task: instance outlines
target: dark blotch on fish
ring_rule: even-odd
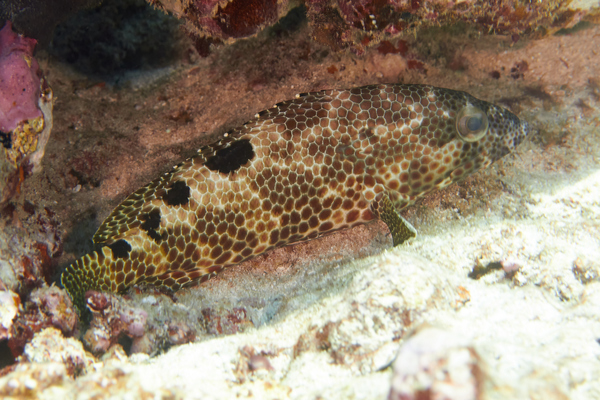
[[[206,161],[205,166],[213,171],[217,171],[221,173],[227,174],[238,169],[254,157],[254,150],[249,140],[243,139],[235,142],[226,148],[217,151],[215,155],[211,157]]]
[[[125,240],[121,239],[107,246],[112,250],[114,256],[117,258],[127,258],[129,255],[129,253],[132,249],[131,245]]]
[[[144,222],[139,226],[144,230],[145,230],[152,239],[157,242],[161,240],[161,235],[156,231],[160,226],[161,217],[160,212],[157,208],[149,213],[141,217]]]
[[[163,199],[167,205],[172,206],[178,206],[187,204],[189,201],[190,192],[190,188],[182,181],[176,181],[166,193],[163,197]]]

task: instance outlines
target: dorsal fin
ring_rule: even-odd
[[[150,213],[153,207],[150,203],[157,198],[157,193],[159,193],[169,186],[174,171],[173,171],[162,176],[158,179],[139,189],[127,197],[120,205],[116,207],[100,226],[93,238],[95,243],[103,243],[110,244],[125,236],[127,232],[140,227],[144,222],[141,217],[144,214]]]

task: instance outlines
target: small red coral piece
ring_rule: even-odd
[[[408,70],[409,69],[424,70],[424,63],[420,61],[414,60],[408,60],[407,63]]]
[[[86,303],[89,308],[94,312],[99,312],[105,310],[110,304],[109,300],[104,293],[99,292],[95,291],[87,291],[85,294]]]
[[[377,49],[379,53],[384,54],[399,54],[403,56],[407,53],[408,49],[408,45],[406,41],[402,40],[398,40],[397,47],[390,42],[386,40],[381,42]]]
[[[229,37],[238,38],[252,35],[259,31],[263,26],[272,24],[276,22],[278,18],[277,5],[277,0],[233,0],[223,8],[219,6],[215,16],[212,18],[221,29],[223,33]]]

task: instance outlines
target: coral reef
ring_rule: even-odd
[[[361,0],[357,1],[341,0],[307,0],[308,17],[311,22],[312,35],[315,40],[337,50],[349,48],[356,52],[363,53],[365,48],[397,36],[403,32],[414,32],[419,28],[436,26],[448,24],[465,23],[476,27],[484,33],[511,35],[518,41],[519,35],[537,33],[543,34],[557,30],[565,26],[571,26],[580,21],[584,14],[570,9],[567,1],[556,1],[534,2],[515,0],[485,1],[481,0],[450,1],[446,0],[392,1]]]
[[[195,340],[197,334],[202,334],[202,328],[199,323],[193,323],[188,314],[178,315],[177,308],[170,299],[163,296],[161,300],[153,296],[145,296],[140,299],[136,296],[132,299],[128,297],[124,298],[115,294],[90,291],[86,295],[86,304],[91,313],[91,319],[89,327],[83,336],[84,344],[95,354],[100,355],[121,344],[125,345],[127,353],[135,353],[156,354],[157,352],[173,345],[183,344]]]
[[[472,0],[455,1],[451,0],[271,0],[264,1],[253,0],[146,0],[151,4],[185,21],[187,30],[196,40],[196,46],[202,55],[208,55],[211,43],[231,43],[237,39],[255,35],[264,28],[275,24],[292,9],[302,8],[310,23],[313,39],[335,50],[348,49],[362,53],[367,46],[377,45],[380,41],[392,39],[406,31],[414,32],[416,28],[463,22],[477,26],[481,31],[513,35],[516,40],[523,34],[552,32],[565,27],[570,27],[582,19],[597,21],[600,13],[586,14],[590,6],[587,0],[572,1],[558,0],[534,2],[522,0],[500,0],[496,1]],[[166,50],[166,41],[154,40],[141,40],[140,31],[149,37],[165,37],[164,33],[173,29],[145,10],[145,19],[153,22],[146,25],[135,22],[127,28],[113,22],[121,19],[125,23],[134,13],[132,9],[142,7],[142,0],[104,2],[101,13],[88,9],[103,4],[98,0],[5,0],[0,5],[0,26],[10,20],[29,37],[36,38],[45,47],[51,39],[53,30],[78,11],[83,10],[76,22],[70,21],[81,34],[76,37],[63,37],[59,54],[80,59],[91,58],[78,53],[76,49],[92,54],[96,51],[111,62],[136,62],[131,50],[138,52],[150,44],[156,57],[160,53],[159,48]],[[111,22],[109,9],[122,11]],[[59,35],[65,35],[65,26],[59,28]],[[86,67],[107,67],[90,63]],[[117,51],[110,55],[110,48]],[[88,31],[82,27],[92,27]]]
[[[0,206],[20,191],[20,185],[26,176],[41,169],[40,165],[52,127],[52,91],[45,80],[33,53],[36,41],[19,35],[12,31],[12,24],[8,21],[0,32],[0,139],[1,143],[0,156]]]
[[[543,34],[574,25],[583,18],[598,19],[598,12],[588,15],[578,8],[590,8],[584,4],[575,4],[562,0],[535,2],[520,0],[501,0],[497,1],[471,0],[458,1],[448,0],[357,0],[253,1],[229,0],[225,2],[214,0],[176,1],[148,0],[153,4],[185,20],[188,31],[197,38],[196,45],[201,55],[207,55],[209,46],[214,43],[232,42],[236,39],[254,35],[266,26],[271,26],[290,10],[299,5],[306,7],[312,39],[337,51],[347,48],[362,55],[367,47],[376,45],[382,41],[396,38],[404,32],[414,33],[417,29],[448,24],[465,23],[477,27],[481,32],[511,35],[516,40],[522,35]]]
[[[52,140],[48,143],[43,171],[23,182],[23,195],[3,208],[0,244],[0,270],[12,292],[0,293],[0,322],[10,333],[14,324],[43,322],[47,329],[26,334],[20,361],[1,370],[0,397],[63,398],[197,398],[231,399],[350,398],[386,399],[395,376],[393,395],[425,399],[445,393],[492,398],[592,399],[599,393],[600,227],[599,123],[600,27],[592,25],[532,40],[505,35],[479,35],[475,28],[443,27],[402,37],[348,26],[337,1],[333,7],[342,27],[358,38],[373,35],[360,58],[352,51],[334,52],[309,36],[312,25],[291,31],[274,31],[215,50],[211,57],[194,63],[182,62],[174,73],[155,81],[140,73],[131,84],[115,86],[85,77],[52,57],[38,56],[60,101],[56,108]],[[375,224],[274,251],[223,273],[208,284],[167,295],[144,287],[134,287],[124,296],[107,297],[108,308],[91,299],[97,310],[95,331],[103,341],[97,362],[84,368],[92,357],[55,330],[38,297],[28,292],[49,282],[56,268],[54,236],[63,231],[64,255],[58,260],[62,266],[91,249],[87,241],[100,222],[126,195],[195,152],[210,134],[220,134],[248,120],[255,112],[301,92],[387,82],[425,83],[467,91],[487,100],[506,105],[542,131],[524,144],[516,156],[418,203],[402,215],[418,227],[420,236],[409,246],[389,251],[391,242],[384,224]],[[7,337],[0,344],[5,356],[9,349]],[[34,304],[29,321],[24,321],[30,302]],[[341,49],[352,49],[351,40],[341,43]],[[47,344],[56,344],[56,359]],[[482,266],[486,273],[470,278]],[[32,239],[26,247],[23,231]]]
[[[587,0],[570,1],[560,0],[533,2],[522,0],[500,0],[496,1],[470,0],[457,1],[451,0],[272,0],[265,1],[252,0],[147,0],[151,4],[184,20],[188,31],[197,39],[196,45],[204,55],[212,43],[232,42],[237,39],[254,35],[264,28],[274,24],[295,7],[306,5],[314,39],[335,49],[350,48],[361,53],[368,46],[393,37],[404,31],[420,27],[459,22],[465,22],[478,26],[482,31],[515,35],[528,34],[537,30],[552,31],[571,26],[582,18],[587,18],[584,11],[590,7]],[[45,47],[50,40],[53,29],[75,13],[102,4],[100,0],[5,0],[0,5],[0,26],[9,20],[29,37],[35,38]],[[115,26],[110,24],[96,26],[79,37],[80,42],[71,38],[70,43],[79,46],[84,43],[93,44],[92,38],[98,38],[100,43],[107,41],[101,35],[112,37],[115,33]],[[117,33],[121,40],[134,31],[130,29],[130,33]],[[94,46],[108,57],[107,49]],[[127,11],[121,15],[125,20],[130,15]],[[597,12],[590,20],[598,20]],[[115,41],[107,47],[117,46]],[[123,4],[135,4],[128,1]]]
[[[28,301],[24,303],[23,309],[13,321],[10,331],[8,345],[14,356],[19,356],[23,351],[27,344],[34,336],[38,332],[46,328],[52,327],[57,329],[63,334],[68,337],[76,334],[79,320],[76,312],[69,297],[64,290],[54,287],[44,287],[34,290],[29,297]]]

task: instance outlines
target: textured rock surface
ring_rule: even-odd
[[[53,386],[64,384],[67,378],[67,372],[64,364],[60,363],[21,363],[12,368],[10,372],[0,378],[0,394],[9,398],[24,398],[37,396],[46,389],[53,390]]]
[[[37,333],[46,328],[52,327],[58,330],[66,336],[72,336],[76,333],[79,320],[71,301],[67,294],[62,290],[54,286],[50,287],[45,286],[31,292],[27,300],[19,310],[19,313],[13,321],[9,334],[8,346],[15,357],[20,355],[30,340],[32,340]]]
[[[88,294],[87,301],[88,307],[92,314],[92,318],[89,328],[83,336],[83,340],[87,347],[94,353],[103,353],[107,351],[111,345],[115,345],[122,334],[129,336],[133,340],[132,351],[136,353],[144,350],[144,342],[150,340],[145,335],[147,313],[143,310],[124,305],[119,296],[115,296],[108,293],[101,293],[93,292]]]
[[[62,253],[62,241],[59,223],[54,212],[47,208],[40,209],[27,202],[21,205],[9,204],[0,211],[0,287],[23,293],[50,281],[53,272],[54,258]]]
[[[482,367],[480,358],[475,350],[467,345],[462,337],[453,335],[441,329],[433,328],[425,328],[404,342],[398,354],[393,366],[394,373],[389,398],[391,400],[436,399],[434,398],[472,400],[481,398],[486,377]]]
[[[21,362],[40,363],[61,363],[65,366],[67,374],[72,377],[91,371],[94,358],[88,353],[86,353],[81,342],[75,339],[69,338],[64,338],[59,330],[54,328],[46,328],[36,334],[31,342],[28,343],[25,347]]]
[[[306,12],[311,30],[311,39],[327,46],[335,51],[346,49],[362,54],[366,48],[408,32],[413,33],[422,28],[450,24],[465,23],[478,28],[483,32],[512,35],[517,38],[520,34],[536,35],[572,26],[585,19],[591,21],[597,20],[599,13],[589,9],[598,5],[592,1],[582,0],[574,2],[557,0],[530,2],[518,0],[487,1],[479,0],[429,0],[411,1],[385,0],[381,1],[363,0],[250,1],[234,0],[221,1],[213,0],[174,1],[148,0],[153,4],[185,21],[187,29],[197,39],[196,45],[200,53],[208,54],[208,47],[213,43],[232,42],[236,39],[254,35],[264,28],[273,24],[294,7],[302,5],[302,12]],[[284,23],[274,32],[281,32]]]
[[[263,1],[249,0],[229,0],[224,2],[217,0],[168,1],[160,0],[150,0],[149,2],[164,10],[172,13],[176,16],[185,20],[188,24],[188,29],[199,36],[212,38],[225,41],[254,35],[265,27],[273,24],[288,12],[288,0],[281,0],[277,1],[271,0]]]

